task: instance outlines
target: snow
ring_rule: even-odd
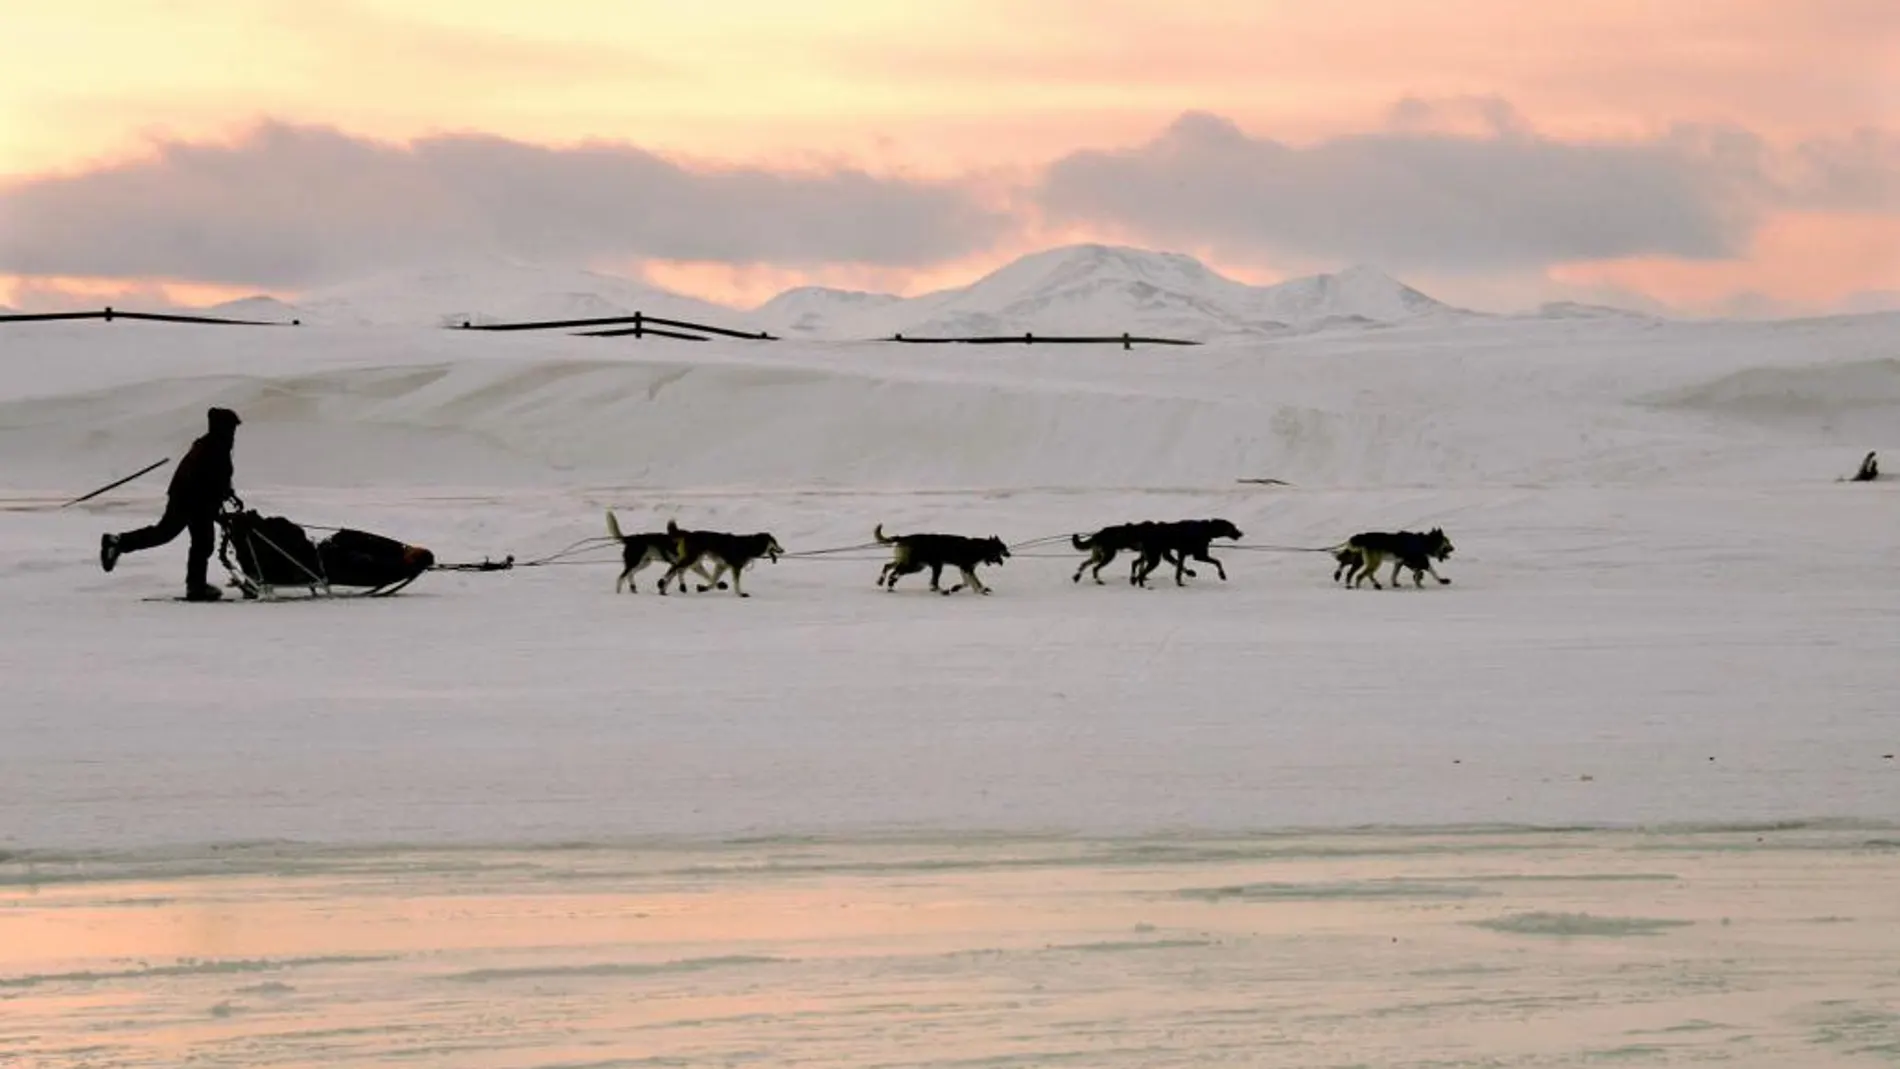
[[[0,680],[0,1049],[33,1063],[454,1064],[491,1069],[672,1059],[679,1064],[1555,1064],[1721,1059],[1744,1066],[1855,1065],[1894,1047],[1892,849],[1900,816],[1895,484],[1836,483],[1900,426],[1900,314],[1761,323],[1442,313],[1223,336],[1196,348],[905,346],[864,341],[684,342],[432,330],[452,308],[520,311],[416,291],[422,324],[367,326],[356,312],[274,329],[87,322],[0,326]],[[186,448],[211,404],[239,409],[238,486],[265,513],[395,535],[452,561],[541,556],[620,524],[772,531],[792,554],[863,545],[873,529],[996,534],[1019,546],[985,597],[874,589],[881,552],[793,556],[747,573],[748,598],[615,593],[612,550],[570,566],[431,575],[392,600],[195,606],[140,601],[179,589],[183,541],[98,569],[98,535],[147,523],[161,511],[164,470],[70,510],[57,503]],[[1246,532],[1186,587],[1075,584],[1066,534],[1129,519],[1219,516]],[[1453,537],[1448,588],[1342,591],[1321,548],[1361,529],[1435,526]],[[1313,314],[1378,310],[1362,285],[1337,284]],[[1068,292],[1063,257],[1013,292]],[[591,292],[550,277],[521,294]]]
[[[434,326],[632,316],[633,312],[751,330],[744,313],[623,277],[591,271],[553,268],[497,256],[489,260],[394,272],[316,291],[302,296],[297,302],[309,321],[339,325]]]
[[[815,286],[803,286],[785,291],[754,310],[753,317],[764,329],[782,336],[827,337],[844,337],[850,328],[838,325],[869,310],[903,303],[903,298],[894,295],[845,290]]]
[[[289,324],[308,314],[305,310],[294,304],[266,295],[255,295],[212,305],[196,311],[208,316]]]
[[[0,568],[11,593],[0,665],[11,687],[0,779],[0,845],[117,846],[275,837],[356,842],[931,828],[1134,830],[1482,822],[1579,824],[1900,816],[1892,761],[1895,607],[1872,577],[1900,562],[1890,487],[1835,485],[1868,448],[1888,448],[1900,405],[1899,316],[1768,324],[1453,319],[1178,349],[948,350],[863,343],[693,343],[317,326],[263,330],[69,322],[10,327],[0,441],[12,509],[0,514]],[[243,412],[237,471],[247,501],[306,523],[359,526],[425,544],[446,560],[539,555],[600,532],[609,506],[629,529],[665,524],[771,531],[793,552],[867,543],[872,525],[1036,540],[1130,519],[1225,515],[1257,546],[1321,548],[1361,529],[1445,525],[1458,547],[1444,590],[1345,593],[1320,553],[1219,549],[1232,578],[1148,591],[1069,583],[1078,555],[1059,543],[1023,549],[980,599],[875,592],[876,553],[784,560],[747,576],[754,599],[612,597],[612,562],[493,575],[437,575],[390,603],[185,608],[135,601],[177,586],[183,545],[129,558],[109,577],[93,561],[98,534],[157,516],[162,472],[72,511],[43,508],[185,447],[213,403]]]
[[[748,331],[762,329],[793,338],[840,341],[888,338],[899,332],[913,337],[1041,334],[1140,335],[1202,340],[1224,337],[1258,337],[1332,328],[1468,318],[1478,315],[1443,304],[1370,266],[1254,287],[1221,275],[1190,256],[1087,243],[1030,254],[969,284],[911,298],[812,286],[789,289],[757,308],[742,311],[615,275],[539,265],[503,258],[394,272],[302,295],[294,303],[262,295],[214,306],[216,314],[341,326],[455,326],[461,324],[631,316],[635,312]]]
[[[1344,323],[1384,324],[1473,315],[1447,306],[1367,265],[1259,288],[1227,278],[1187,255],[1086,243],[1029,254],[966,286],[905,299],[818,289],[795,290],[758,309],[757,315],[787,331],[836,340],[858,338],[1019,335],[1026,332],[1093,336],[1130,334],[1204,340],[1219,337],[1271,335]]]

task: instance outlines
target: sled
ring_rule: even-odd
[[[287,594],[297,597],[386,597],[399,592],[437,564],[432,551],[387,537],[354,529],[336,529],[320,542],[312,542],[305,528],[281,516],[265,517],[250,509],[222,513],[218,518],[221,534],[217,555],[245,600],[275,600]]]

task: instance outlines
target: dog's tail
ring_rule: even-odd
[[[886,536],[882,530],[881,522],[874,527],[874,538],[877,543],[882,544],[894,544],[898,539]]]
[[[1072,534],[1071,541],[1074,548],[1078,550],[1087,550],[1091,548],[1094,542],[1096,536],[1092,535],[1085,537],[1079,534]]]
[[[606,513],[607,528],[610,536],[616,541],[625,542],[624,536],[613,512],[610,508]]]

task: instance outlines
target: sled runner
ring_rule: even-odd
[[[432,551],[377,534],[341,528],[314,544],[304,528],[281,516],[263,517],[254,510],[244,509],[219,515],[221,534],[217,555],[246,599],[277,598],[281,588],[302,589],[312,597],[380,597],[395,594],[436,565]]]

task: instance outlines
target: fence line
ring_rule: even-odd
[[[766,331],[745,331],[682,320],[649,316],[637,311],[630,315],[560,320],[482,323],[466,319],[453,329],[498,332],[542,330],[575,330],[578,337],[660,337],[682,340],[707,341],[713,336],[760,341],[782,340]],[[1137,345],[1193,346],[1203,344],[1196,340],[1134,335],[1126,332],[1119,335],[1039,335],[1035,334],[946,337],[908,337],[900,332],[882,340],[905,344],[1026,345],[1041,344],[1118,344],[1127,351]],[[120,311],[109,306],[99,311],[0,314],[0,323],[88,320],[128,320],[196,324],[264,326],[301,326],[301,319],[293,319],[288,323],[197,315]]]
[[[116,319],[195,324],[265,326],[301,326],[301,319],[294,319],[289,323],[195,315],[132,312],[117,310],[109,306],[99,311],[48,313],[16,313],[0,314],[0,323],[23,322],[68,321],[96,319],[110,322]]]

